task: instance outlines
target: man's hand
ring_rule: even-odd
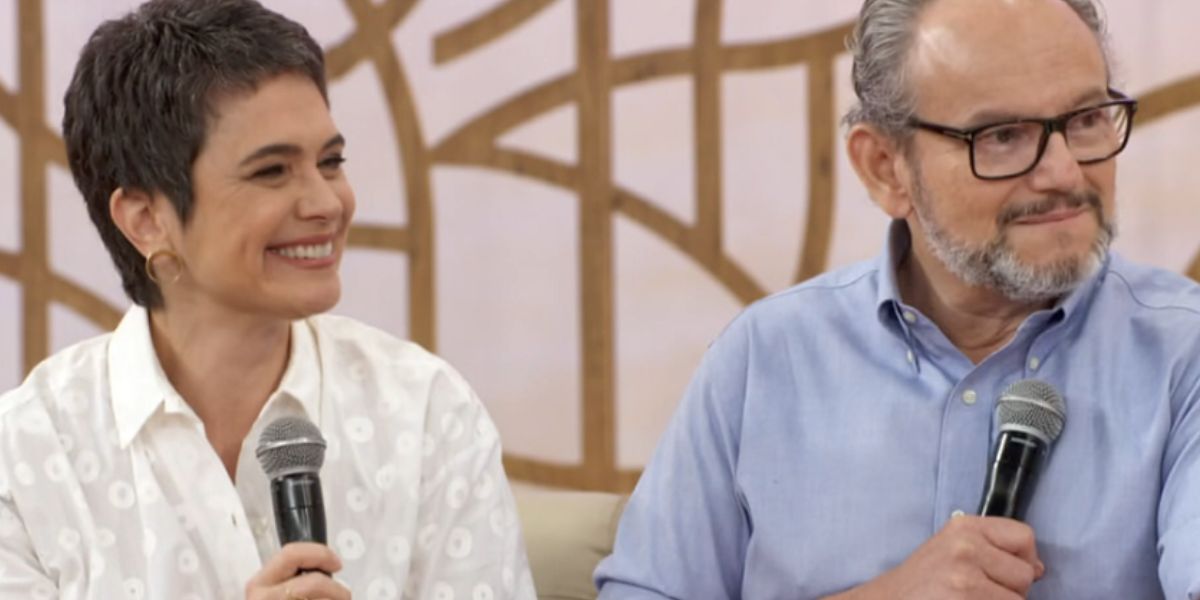
[[[952,518],[938,533],[923,544],[898,567],[863,585],[828,600],[870,600],[874,599],[905,600],[1017,600],[1026,598],[1031,585],[1045,573],[1045,567],[1037,556],[1034,532],[1028,525],[1011,519],[994,517],[960,516]]]
[[[339,571],[342,566],[341,561],[327,545],[304,542],[286,544],[246,585],[245,600],[351,600],[350,591],[327,575]],[[301,570],[313,570],[299,575]]]

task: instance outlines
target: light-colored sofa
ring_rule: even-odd
[[[626,496],[609,493],[518,488],[514,490],[535,585],[540,600],[588,600],[597,597],[592,581],[592,573],[599,561],[611,552],[617,524],[625,504]]]

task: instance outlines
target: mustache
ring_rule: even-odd
[[[1065,195],[1056,195],[1025,204],[1006,207],[997,217],[997,225],[1002,228],[1019,219],[1038,216],[1062,209],[1074,209],[1085,206],[1092,208],[1098,215],[1102,215],[1101,202],[1098,194],[1090,192]]]

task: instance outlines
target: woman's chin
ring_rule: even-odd
[[[310,316],[327,312],[333,309],[337,304],[340,299],[340,291],[324,297],[310,299],[297,307],[300,314],[293,315],[293,319],[305,318]]]
[[[310,287],[301,293],[291,294],[281,297],[270,312],[279,316],[294,320],[301,319],[326,312],[334,308],[340,300],[341,293],[340,285],[331,285],[329,286],[321,286],[327,289],[314,289]]]

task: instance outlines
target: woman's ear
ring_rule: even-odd
[[[852,127],[847,138],[847,151],[852,165],[874,201],[893,219],[905,219],[913,212],[913,206],[911,194],[912,184],[907,158],[896,140],[886,135],[874,126],[860,123]]]
[[[169,219],[164,214],[164,204],[170,205],[165,198],[139,189],[120,187],[113,191],[110,197],[110,215],[115,225],[132,245],[144,256],[148,256],[153,251],[171,247]]]

